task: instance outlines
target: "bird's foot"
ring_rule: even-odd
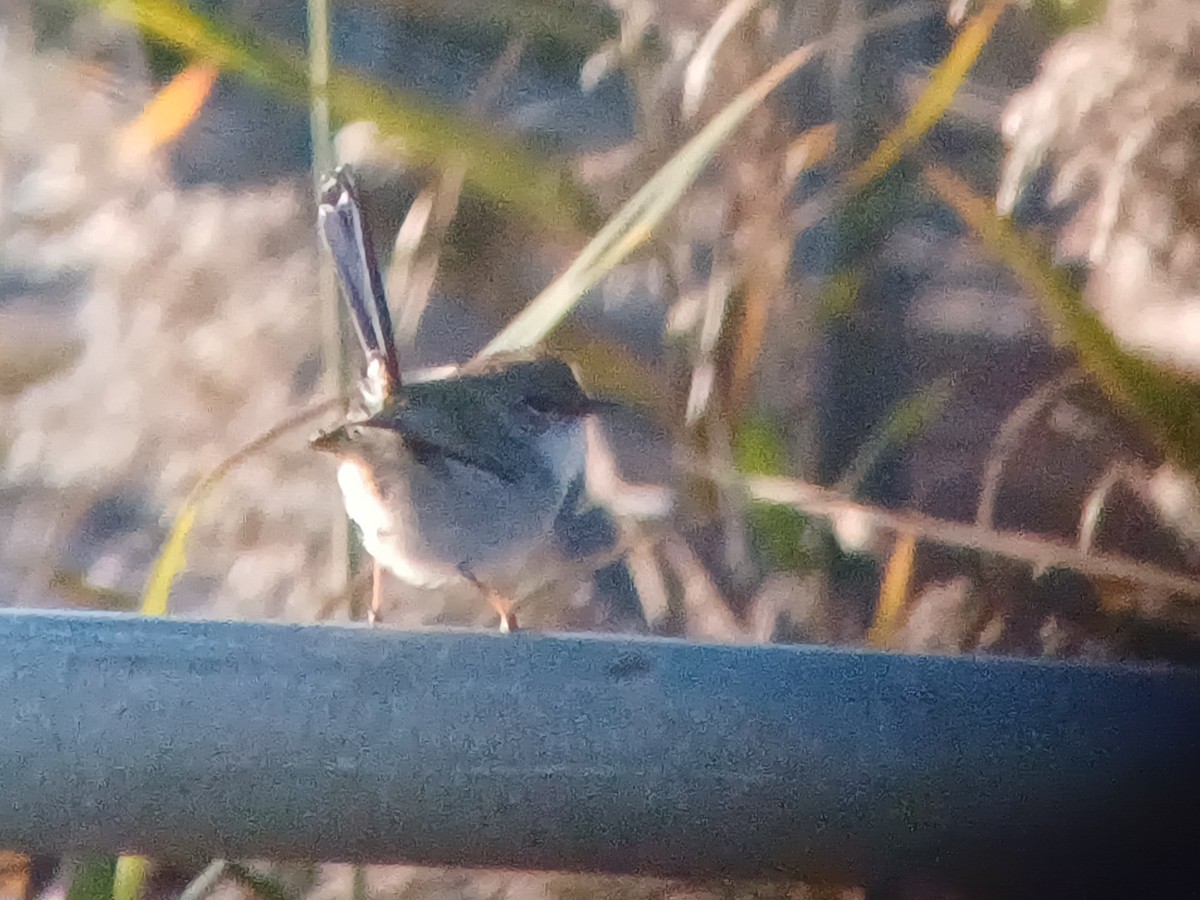
[[[496,611],[500,617],[499,628],[500,633],[507,634],[517,631],[519,627],[515,611],[515,602],[484,584],[472,572],[468,563],[463,562],[458,565],[459,572],[479,590],[483,593],[488,602]]]

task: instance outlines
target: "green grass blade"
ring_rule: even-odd
[[[476,189],[551,227],[577,229],[594,220],[594,205],[567,172],[534,157],[518,142],[500,137],[483,124],[430,105],[361,76],[334,69],[326,86],[331,115],[341,123],[362,119],[374,121],[384,135],[400,138],[413,165],[438,164],[451,160],[466,167],[469,181]],[[117,17],[128,20],[155,37],[270,89],[279,95],[305,105],[309,102],[308,64],[303,55],[277,41],[239,31],[194,12],[173,0],[88,0]]]
[[[202,504],[225,477],[234,468],[284,435],[339,407],[343,401],[336,399],[318,404],[271,429],[225,460],[199,482],[188,494],[153,565],[142,598],[141,613],[148,616],[164,616],[169,610],[169,596],[175,580],[186,568],[186,545]]]
[[[695,180],[719,148],[748,115],[781,83],[815,56],[816,45],[809,45],[793,52],[744,91],[720,112],[643,186],[599,232],[562,275],[525,307],[481,352],[481,356],[529,348],[539,343],[569,313],[588,290],[647,239]]]
[[[149,861],[147,857],[136,855],[123,855],[118,858],[113,875],[112,900],[140,900],[149,872]]]
[[[985,7],[962,27],[951,48],[934,70],[926,87],[903,122],[893,131],[885,136],[867,159],[855,170],[851,182],[854,189],[860,189],[886,172],[942,118],[991,35],[999,19],[1012,0],[989,0]]]
[[[971,187],[950,170],[931,164],[924,167],[922,177],[938,196],[958,213],[959,217],[978,234],[983,243],[1039,301],[1044,314],[1076,352],[1082,365],[1108,394],[1147,425],[1171,458],[1193,474],[1200,474],[1200,387],[1121,349],[1113,335],[1085,304],[1081,295],[1043,251],[996,213],[994,205],[974,192]]]
[[[901,7],[868,22],[866,27],[844,30],[793,51],[745,89],[688,142],[616,213],[567,269],[521,311],[478,355],[483,356],[527,349],[539,344],[574,308],[586,292],[647,239],[692,184],[724,142],[755,108],[781,83],[820,54],[862,36],[867,31],[884,29],[928,14],[928,8]]]
[[[106,856],[96,856],[77,860],[74,864],[69,888],[66,893],[66,900],[112,900],[117,858]]]
[[[575,69],[603,43],[620,38],[620,21],[616,11],[608,4],[600,4],[585,0],[490,0],[486,4],[473,0],[440,0],[430,3],[415,3],[410,0],[364,0],[369,4],[388,11],[392,14],[440,28],[471,34],[498,32],[507,40],[518,38],[541,45],[534,53]],[[648,43],[655,41],[652,33],[645,38]]]
[[[901,448],[920,436],[939,418],[952,396],[953,381],[952,377],[943,377],[903,398],[875,428],[859,449],[850,465],[837,483],[836,488],[851,495],[858,491],[885,454]]]

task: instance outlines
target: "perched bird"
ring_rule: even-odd
[[[311,446],[339,458],[338,479],[348,514],[361,530],[363,545],[377,565],[371,619],[379,620],[378,565],[414,587],[487,598],[500,614],[504,631],[515,625],[515,605],[541,591],[592,572],[585,563],[597,545],[606,543],[603,524],[580,540],[580,523],[590,521],[583,506],[586,451],[585,418],[605,405],[588,397],[567,364],[548,355],[494,358],[471,364],[445,379],[402,384],[388,309],[372,246],[349,171],[339,169],[324,192],[319,217],[321,230],[331,250],[368,367],[362,386],[366,415],[316,438]]]

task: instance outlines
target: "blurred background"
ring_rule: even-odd
[[[314,180],[335,161],[356,165],[385,266],[406,368],[466,361],[564,269],[638,189],[649,188],[669,211],[637,233],[545,342],[579,368],[587,388],[622,405],[600,421],[592,462],[593,493],[617,518],[624,557],[588,595],[536,613],[532,627],[635,631],[719,641],[827,643],[887,649],[1194,661],[1199,621],[1200,299],[1200,8],[1187,0],[676,2],[669,0],[502,0],[484,5],[418,0],[194,0],[7,0],[0,12],[0,597],[6,605],[136,610],[170,524],[191,488],[258,437],[341,392],[358,363],[337,336],[337,300],[315,229]],[[308,450],[307,439],[339,417],[332,407],[238,459],[202,504],[169,600],[174,614],[299,621],[355,617],[362,604],[331,460]],[[377,871],[374,890],[390,894],[476,896],[545,892],[545,880]],[[393,583],[398,626],[486,621],[408,597]],[[787,53],[812,43],[815,58],[768,96],[744,94]],[[679,893],[693,888],[560,878],[555,891]],[[324,103],[306,84],[327,27],[335,75]],[[698,164],[672,157],[743,102],[729,137],[706,142]],[[285,872],[304,893],[339,890],[350,870]]]

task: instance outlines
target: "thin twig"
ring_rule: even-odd
[[[659,548],[664,560],[672,569],[679,581],[683,602],[687,615],[687,633],[690,638],[725,641],[745,640],[746,634],[715,585],[707,569],[686,541],[679,537],[669,535],[661,541]]]
[[[683,82],[681,109],[683,121],[690,120],[698,112],[713,71],[715,57],[721,46],[738,25],[755,9],[760,0],[731,0],[723,8],[699,43],[686,67]]]
[[[365,591],[371,576],[371,572],[364,570],[352,574],[352,576],[342,588],[325,596],[322,600],[312,618],[318,622],[330,619],[337,609],[344,607],[351,611],[351,620],[355,609],[355,597]]]
[[[1119,485],[1126,485],[1149,506],[1153,506],[1153,502],[1139,485],[1144,485],[1151,477],[1144,467],[1127,461],[1118,461],[1108,467],[1088,495],[1081,512],[1077,541],[1080,551],[1090,554],[1094,552],[1104,513],[1113,490]]]
[[[179,896],[178,900],[205,900],[225,877],[227,865],[225,859],[215,859],[190,882]]]
[[[416,334],[437,278],[442,250],[449,228],[457,214],[467,172],[463,164],[448,161],[434,179],[414,200],[396,237],[388,279],[388,294],[399,299],[400,308],[396,326],[396,340],[403,345],[410,345]],[[467,109],[480,115],[496,103],[503,84],[516,70],[524,54],[525,42],[519,38],[511,41],[501,55],[480,80],[470,98]]]
[[[695,356],[685,414],[685,423],[692,427],[708,410],[716,378],[717,362],[716,358],[718,345],[726,319],[730,298],[734,285],[733,273],[725,260],[715,262],[708,282],[699,334],[699,344]]]
[[[334,159],[328,91],[331,63],[330,16],[328,0],[308,0],[309,119],[315,196],[319,202],[323,183],[334,166]],[[346,393],[351,383],[349,368],[342,352],[343,312],[330,259],[321,246],[314,228],[312,235],[317,252],[318,295],[320,306],[320,338],[325,390],[331,393]],[[330,522],[330,545],[329,584],[333,590],[346,583],[355,561],[354,540],[344,515],[332,515]]]
[[[835,491],[798,480],[771,476],[755,476],[744,478],[744,486],[753,500],[789,506],[805,513],[835,520],[855,517],[875,528],[896,532],[909,532],[920,540],[976,551],[1026,563],[1037,573],[1059,568],[1073,570],[1088,577],[1117,579],[1152,589],[1200,599],[1200,579],[1122,556],[1085,553],[1073,545],[1045,538],[995,530],[977,525],[944,520],[918,513],[892,511],[855,502]]]
[[[656,230],[680,197],[695,182],[721,144],[780,84],[819,56],[845,44],[855,44],[869,35],[928,17],[934,6],[922,2],[905,4],[873,18],[852,30],[836,30],[787,54],[741,92],[680,149],[615,213],[568,267],[497,334],[476,356],[479,360],[495,354],[527,349],[541,342],[577,304],[580,298],[649,237]]]
[[[144,616],[159,616],[167,614],[170,591],[185,561],[186,543],[201,505],[230,472],[246,460],[253,457],[279,438],[336,409],[344,409],[345,397],[337,397],[321,401],[279,423],[225,459],[200,480],[187,495],[174,519],[171,529],[154,562],[142,596],[141,609]]]
[[[992,443],[985,465],[975,523],[982,528],[994,528],[995,506],[1005,466],[1012,454],[1019,446],[1022,435],[1052,399],[1085,380],[1086,374],[1080,369],[1072,369],[1044,385],[1020,402],[1005,420]]]

